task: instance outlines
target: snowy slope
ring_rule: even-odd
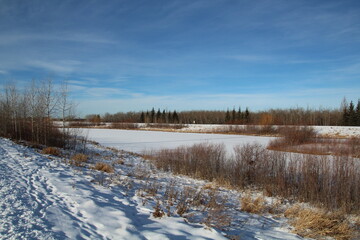
[[[7,239],[225,239],[222,235],[213,230],[206,230],[202,225],[186,224],[182,218],[170,217],[163,219],[155,219],[150,216],[150,210],[138,205],[136,199],[124,195],[120,192],[89,183],[90,177],[79,173],[57,161],[52,161],[30,149],[13,144],[10,140],[0,139],[0,239]]]

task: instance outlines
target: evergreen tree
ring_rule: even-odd
[[[172,119],[173,117],[173,122],[175,123],[179,123],[179,118],[177,113],[176,110],[174,110],[173,115]]]
[[[145,123],[145,115],[143,111],[142,110],[140,117],[140,123]]]
[[[168,121],[167,122],[166,112],[167,111],[163,110],[161,118],[163,123],[167,123]]]
[[[154,123],[155,119],[155,112],[154,108],[152,108],[151,113],[151,123]]]
[[[243,114],[241,110],[241,107],[239,107],[237,114],[237,120],[241,122],[242,122],[243,116]]]
[[[236,111],[234,107],[232,111],[231,121],[234,122],[236,121]]]
[[[357,104],[356,111],[356,125],[359,126],[360,126],[360,99],[359,99]]]
[[[171,113],[169,110],[168,114],[168,118],[167,116],[168,123],[173,123],[173,118]]]
[[[159,108],[156,114],[156,121],[158,124],[161,120],[161,112]]]
[[[225,123],[229,123],[231,119],[230,113],[228,109],[225,116]]]
[[[244,116],[246,124],[247,123],[251,122],[250,121],[250,113],[247,107],[245,111],[245,116]]]
[[[349,111],[348,109],[349,115],[349,125],[351,126],[355,126],[356,124],[356,117],[355,108],[353,102],[351,101],[349,105]]]

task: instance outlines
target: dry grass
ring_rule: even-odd
[[[235,155],[233,159],[225,158],[224,149],[221,145],[199,144],[191,147],[182,147],[172,150],[162,150],[158,152],[153,161],[157,167],[163,170],[211,181],[218,184],[225,183],[229,187],[243,189],[255,187],[259,190],[263,190],[266,196],[277,196],[311,203],[316,206],[320,206],[332,211],[341,209],[347,213],[359,214],[360,204],[360,160],[345,156],[337,156],[330,158],[326,156],[304,155],[296,155],[275,151],[267,151],[264,147],[254,144],[248,144],[234,148]]]
[[[119,159],[115,161],[114,160],[113,164],[124,165],[125,163],[126,162],[122,159]]]
[[[306,127],[301,127],[296,126],[292,127],[282,127],[280,130],[280,135],[284,137],[276,139],[270,142],[268,148],[274,150],[284,150],[288,148],[286,147],[297,145],[313,142],[316,137],[316,134],[314,129],[310,127],[304,126]]]
[[[176,124],[160,123],[148,123],[147,125],[146,123],[146,128],[158,129],[171,130],[177,130],[182,129],[186,127],[186,125],[180,124]]]
[[[213,133],[232,134],[251,135],[272,136],[279,135],[280,133],[280,129],[281,128],[270,125],[230,125],[228,126],[220,127],[211,132]]]
[[[110,165],[106,163],[101,162],[97,162],[95,166],[94,167],[95,170],[102,171],[108,173],[112,173],[114,172],[114,168]]]
[[[241,198],[240,200],[241,204],[241,210],[247,212],[256,214],[260,214],[265,212],[266,207],[265,200],[263,196],[259,196],[254,199],[253,197],[252,199],[251,193],[247,192]]]
[[[291,223],[295,228],[294,232],[299,235],[303,237],[313,238],[318,239],[325,237],[333,237],[334,239],[341,240],[353,239],[354,235],[354,230],[346,219],[344,214],[339,212],[326,212],[325,210],[313,209],[304,208],[298,205],[296,205],[286,210],[285,215],[286,217],[291,219]]]
[[[61,154],[60,150],[58,148],[52,147],[47,147],[43,149],[41,153],[43,154],[47,154],[55,156],[60,156]]]
[[[154,208],[153,217],[158,218],[160,218],[164,216],[165,214],[165,213],[161,208],[160,202],[158,200],[157,203],[155,207]]]
[[[88,160],[88,156],[84,154],[79,153],[72,156],[70,163],[70,164],[74,165],[78,167],[84,166],[85,162],[86,164]]]
[[[134,123],[112,123],[110,126],[110,128],[115,129],[125,129],[129,130],[129,129],[133,130],[135,129],[139,129],[139,128],[138,124]]]

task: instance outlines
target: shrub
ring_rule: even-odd
[[[95,170],[102,171],[108,173],[113,173],[114,171],[113,167],[110,165],[106,163],[101,162],[97,162],[94,168]]]
[[[76,154],[72,157],[70,162],[71,164],[79,167],[84,165],[88,160],[88,156],[84,154],[78,153],[80,154]]]
[[[347,213],[359,214],[360,204],[360,168],[359,159],[354,158],[347,156],[333,156],[297,155],[274,151],[269,151],[257,144],[249,144],[235,147],[235,157],[227,160],[223,154],[223,149],[217,145],[205,144],[199,144],[191,147],[182,147],[172,150],[162,150],[158,152],[155,161],[156,166],[163,170],[217,182],[230,183],[232,187],[243,189],[250,187],[254,187],[265,192],[267,196],[279,196],[307,202],[332,210],[342,209]]]
[[[269,144],[269,148],[274,149],[278,149],[282,147],[298,145],[308,143],[312,141],[316,136],[316,134],[315,130],[311,127],[306,126],[304,127],[300,127],[294,126],[296,127],[282,127],[280,130],[280,134],[284,137],[271,141]]]
[[[160,218],[164,216],[165,214],[163,210],[161,208],[159,200],[154,208],[155,212],[154,210],[153,215],[155,218]]]
[[[301,207],[298,205],[296,205],[286,211],[285,212],[285,216],[291,219],[291,223],[295,228],[294,232],[298,234],[303,237],[313,238],[318,239],[325,236],[329,236],[339,240],[343,240],[352,239],[354,232],[349,223],[346,219],[343,213],[337,212],[330,213],[323,210],[310,209]]]
[[[43,149],[41,153],[44,154],[46,154],[56,156],[60,156],[61,153],[59,149],[54,147],[47,147]]]
[[[112,123],[110,126],[110,128],[115,129],[139,129],[139,125],[135,123]]]
[[[266,207],[265,202],[265,200],[263,196],[260,196],[254,199],[252,197],[250,193],[248,192],[246,193],[245,193],[243,197],[242,196],[240,200],[241,202],[241,210],[246,212],[258,214],[264,212]]]

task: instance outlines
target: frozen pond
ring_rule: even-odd
[[[98,142],[103,146],[112,147],[122,150],[139,153],[143,153],[145,151],[157,150],[165,148],[175,148],[181,146],[190,146],[194,144],[208,142],[206,143],[224,144],[229,154],[233,151],[234,146],[249,143],[258,143],[265,146],[273,138],[269,137],[263,137],[239,135],[211,134],[188,133],[170,132],[149,131],[127,130],[101,129],[81,129],[82,135],[84,136],[88,136],[88,139]]]

